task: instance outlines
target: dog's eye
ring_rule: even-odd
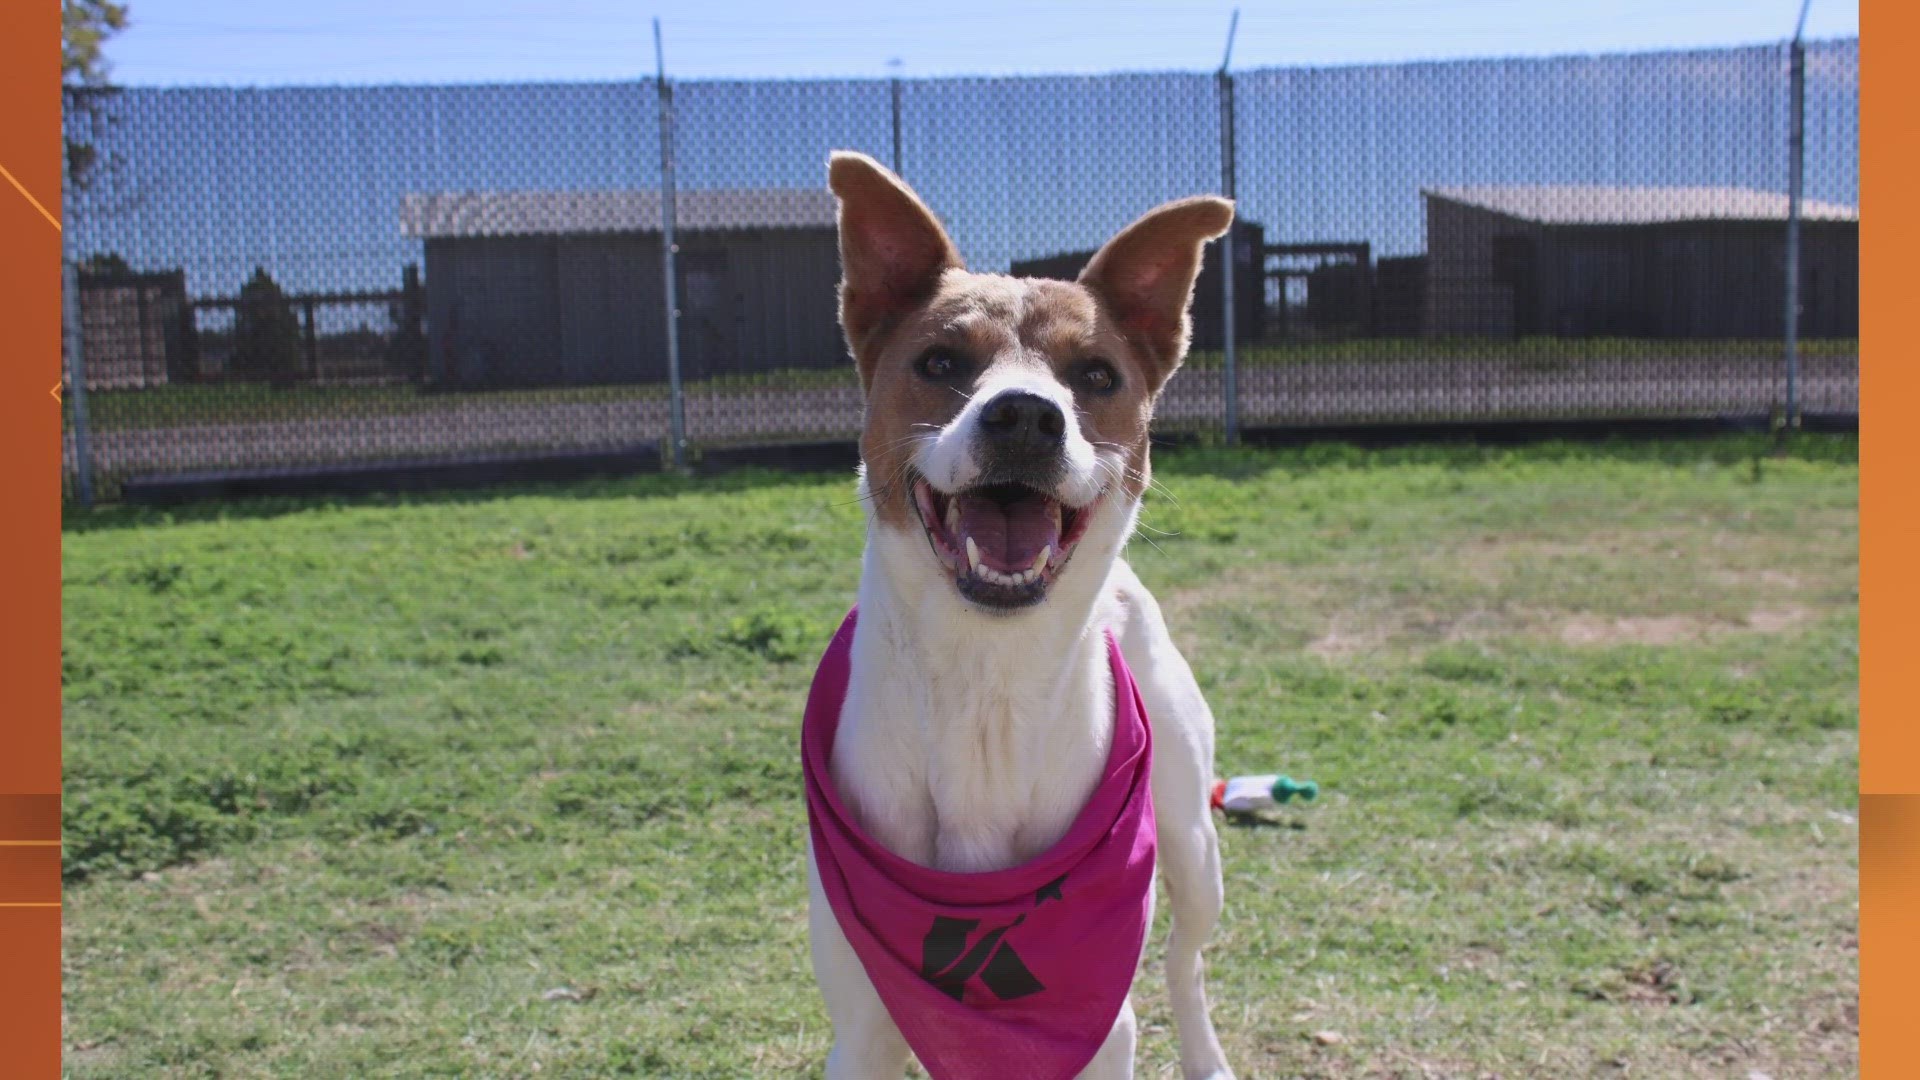
[[[934,348],[923,354],[917,363],[917,369],[922,376],[935,381],[948,381],[959,375],[963,366],[961,360],[950,351],[940,348]]]
[[[1111,364],[1104,360],[1092,360],[1082,365],[1075,377],[1082,388],[1096,392],[1108,392],[1119,386],[1119,376]]]

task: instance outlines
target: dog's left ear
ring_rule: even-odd
[[[1196,196],[1161,205],[1131,224],[1097,252],[1078,279],[1102,301],[1122,328],[1140,345],[1163,381],[1184,359],[1190,337],[1189,307],[1205,243],[1223,234],[1233,221],[1234,203],[1218,197]]]

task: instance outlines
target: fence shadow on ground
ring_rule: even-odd
[[[774,487],[839,475],[844,481],[844,503],[857,502],[853,473],[834,470],[803,472],[748,467],[715,475],[687,476],[660,473],[566,481],[514,482],[484,487],[311,497],[278,497],[190,503],[168,507],[110,504],[89,510],[66,506],[61,530],[72,534],[213,521],[263,519],[340,509],[483,504],[524,497],[581,500],[630,500],[639,503]],[[1329,441],[1282,449],[1209,446],[1157,446],[1153,464],[1156,482],[1192,476],[1244,481],[1280,468],[1304,474],[1324,469],[1374,468],[1425,461],[1449,470],[1471,469],[1514,450],[1508,446],[1455,442],[1368,448],[1345,442]],[[1782,439],[1760,435],[1688,439],[1648,439],[1554,440],[1531,445],[1528,460],[1658,462],[1674,465],[1757,463],[1776,456],[1813,460],[1857,461],[1858,441],[1853,435],[1803,433]]]

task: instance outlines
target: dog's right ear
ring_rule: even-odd
[[[945,270],[964,267],[961,258],[934,215],[902,180],[869,156],[852,151],[834,151],[829,158],[829,184],[839,201],[839,246],[842,269],[841,322],[864,381],[869,380],[868,359],[877,338],[901,316],[931,296]]]

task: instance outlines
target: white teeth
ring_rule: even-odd
[[[949,499],[946,516],[946,528],[949,535],[959,534],[960,529],[960,513],[957,503],[957,499]]]
[[[982,563],[976,541],[970,536],[964,538],[964,546],[970,574],[978,580],[991,584],[1003,586],[1024,586],[1039,580],[1053,556],[1052,545],[1045,546],[1028,569],[1016,572],[1003,572]]]
[[[1001,586],[1018,586],[1030,584],[1040,578],[1040,571],[1031,569],[1015,573],[1002,572],[986,565],[976,565],[971,568],[972,575],[980,581]]]

